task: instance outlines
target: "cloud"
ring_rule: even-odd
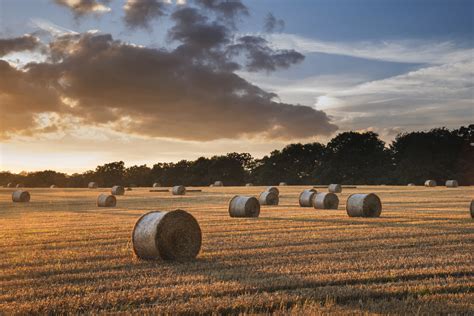
[[[125,15],[124,18],[125,24],[130,28],[137,28],[150,29],[150,23],[153,19],[161,17],[166,15],[166,4],[170,4],[168,1],[154,0],[127,0],[124,6]]]
[[[29,35],[25,35],[23,36],[14,38],[0,39],[0,57],[4,56],[11,53],[25,51],[30,51],[36,49],[40,47],[40,43],[39,39],[33,36]]]
[[[285,22],[281,19],[277,19],[272,13],[268,13],[266,17],[265,16],[264,26],[264,30],[268,33],[278,32],[282,32],[285,26]]]
[[[111,10],[106,4],[110,1],[108,0],[67,0],[55,0],[53,1],[59,5],[64,6],[71,10],[75,15],[77,17],[92,13],[99,14],[105,13]]]

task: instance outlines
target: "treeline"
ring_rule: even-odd
[[[155,181],[164,186],[180,184],[188,186],[205,186],[217,180],[222,180],[225,185],[242,185],[249,182],[259,185],[273,185],[283,181],[289,184],[327,184],[331,183],[352,184],[406,184],[410,182],[421,185],[427,179],[433,179],[442,184],[446,179],[457,179],[461,185],[474,184],[474,124],[454,130],[439,128],[424,132],[415,132],[399,134],[389,147],[374,132],[361,133],[351,132],[340,133],[326,145],[318,143],[291,144],[280,150],[276,150],[261,159],[254,159],[249,153],[233,153],[209,158],[201,157],[193,161],[184,160],[174,163],[157,163],[150,168],[146,165],[126,167],[123,161],[109,163],[99,166],[94,170],[69,175],[51,170],[36,172],[15,174],[8,172],[0,172],[0,183],[20,183],[29,187],[48,187],[53,184],[62,187],[86,187],[90,181],[95,181],[102,187],[110,187],[118,184],[126,186],[151,186]]]

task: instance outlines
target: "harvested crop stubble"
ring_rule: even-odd
[[[303,191],[302,191],[299,196],[299,205],[302,207],[312,207],[313,205],[313,198],[317,191],[313,189],[307,189]]]
[[[339,184],[330,184],[328,187],[328,192],[335,193],[341,193],[342,191],[342,186]]]
[[[104,194],[100,194],[98,197],[97,202],[97,206],[100,207],[115,207],[116,205],[116,197],[113,195]]]
[[[333,193],[329,192],[321,192],[323,193],[318,193],[314,195],[313,200],[313,205],[315,209],[338,209],[339,201],[339,199],[337,195]]]
[[[242,196],[234,196],[229,202],[229,215],[232,217],[258,217],[260,213],[260,204],[258,200],[254,197]]]
[[[279,201],[279,197],[275,192],[269,191],[265,191],[261,193],[258,200],[261,205],[278,205]]]
[[[165,260],[170,260],[185,261],[193,259],[197,256],[200,250],[202,241],[202,235],[200,227],[195,218],[187,212],[182,210],[166,211],[154,211],[147,213],[140,217],[133,228],[132,237],[133,250],[136,256],[142,259],[156,259],[161,258]]]
[[[114,195],[123,195],[125,194],[125,190],[123,186],[115,185],[117,186],[113,186],[111,190],[111,194]]]
[[[426,188],[427,187],[436,187],[437,185],[436,181],[434,180],[426,180],[424,184]]]
[[[446,186],[446,187],[450,188],[454,188],[458,187],[458,183],[457,180],[447,180],[445,184]]]
[[[351,217],[379,217],[381,213],[382,209],[382,205],[380,199],[377,195],[372,193],[368,194],[353,194],[347,198],[346,208],[347,214]]]
[[[90,189],[94,189],[98,188],[98,186],[97,182],[89,182],[88,184],[88,188]]]
[[[30,193],[27,191],[21,190],[17,190],[12,193],[12,201],[15,202],[29,202],[30,200]]]
[[[186,193],[186,188],[182,185],[176,185],[178,186],[174,186],[171,191],[172,193],[172,195],[185,195]]]

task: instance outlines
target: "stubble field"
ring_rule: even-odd
[[[202,188],[203,192],[177,196],[166,193],[150,193],[148,188],[136,188],[119,197],[115,208],[96,208],[96,196],[110,189],[29,189],[32,196],[31,203],[11,203],[11,189],[0,189],[0,314],[122,312],[149,313],[332,313],[472,313],[474,309],[474,223],[469,214],[469,203],[474,197],[474,187],[444,188],[377,186],[359,186],[355,189],[343,189],[338,210],[319,210],[298,207],[298,194],[307,186],[280,187],[280,206],[262,206],[260,217],[251,219],[233,218],[228,217],[228,202],[234,194],[257,195],[264,187],[242,187]],[[186,263],[138,260],[132,255],[130,236],[136,220],[146,211],[184,209],[196,217],[203,231],[203,245],[197,260]],[[381,218],[348,218],[345,209],[346,198],[352,193],[377,193],[384,204]]]

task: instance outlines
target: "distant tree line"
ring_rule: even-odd
[[[95,181],[102,187],[110,187],[117,184],[127,186],[151,186],[155,181],[164,186],[180,184],[188,186],[204,186],[221,179],[225,185],[242,185],[249,182],[259,185],[273,185],[283,181],[289,184],[327,184],[331,183],[352,184],[406,184],[410,182],[421,185],[427,179],[433,179],[442,184],[446,179],[457,179],[461,185],[474,184],[474,124],[454,130],[438,128],[425,132],[415,132],[399,134],[389,147],[374,132],[359,133],[353,132],[340,133],[326,145],[315,142],[306,144],[291,144],[280,150],[275,150],[261,159],[256,159],[247,153],[233,153],[209,158],[201,157],[193,161],[184,160],[174,163],[157,163],[150,168],[146,165],[137,165],[126,167],[123,161],[109,163],[99,166],[94,170],[69,175],[51,170],[14,174],[7,171],[0,172],[0,183],[20,183],[30,187],[48,187],[53,184],[59,187],[86,187],[90,181]]]

